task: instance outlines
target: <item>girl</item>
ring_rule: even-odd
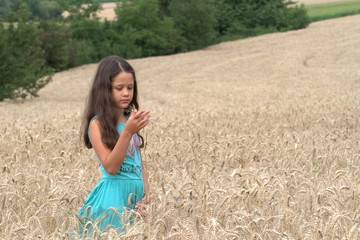
[[[109,227],[114,228],[120,233],[125,232],[125,225],[131,222],[132,217],[126,216],[126,210],[137,209],[141,214],[144,210],[144,204],[148,203],[150,199],[148,177],[141,160],[140,150],[144,145],[143,138],[138,132],[149,123],[150,111],[140,111],[133,113],[138,110],[139,106],[137,98],[138,94],[136,78],[134,70],[126,60],[117,56],[110,56],[100,61],[90,92],[83,123],[83,139],[87,148],[93,148],[100,162],[100,169],[102,173],[102,178],[88,196],[84,205],[77,214],[81,220],[80,229],[80,234],[86,236],[85,227],[88,235],[92,236],[92,225],[96,223],[101,232]]]

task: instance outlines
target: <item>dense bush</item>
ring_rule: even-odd
[[[69,60],[70,62],[69,55],[69,39],[71,39],[71,33],[70,29],[62,24],[59,24],[55,22],[49,21],[39,23],[40,35],[40,39],[42,43],[42,48],[45,52],[45,60],[49,66],[56,70],[62,70],[70,67]]]
[[[280,31],[303,28],[307,26],[310,22],[306,12],[303,6],[291,6],[295,2],[280,0],[220,0],[216,2],[217,14],[217,30],[222,37],[228,37],[232,35],[237,35],[241,37],[245,37],[262,34],[267,32]]]
[[[181,34],[186,40],[187,49],[190,50],[198,49],[203,47],[214,43],[217,36],[216,28],[216,21],[215,8],[208,4],[203,0],[194,0],[190,1],[178,0],[173,0],[169,5],[169,10],[170,16],[174,19],[175,25],[181,32]]]
[[[129,36],[133,36],[133,42],[124,42],[121,44],[134,45],[141,49],[141,56],[163,55],[166,54],[174,53],[185,50],[185,39],[180,35],[180,31],[175,27],[172,19],[168,17],[160,18],[159,7],[157,0],[136,0],[132,1],[122,0],[116,11],[118,18],[117,22],[115,24],[117,32],[120,32],[124,35]],[[127,53],[126,55],[131,55],[131,53]]]
[[[135,45],[136,34],[130,31],[125,34],[117,29],[116,23],[107,21],[103,22],[88,19],[86,20],[78,21],[71,23],[71,29],[73,33],[73,39],[79,42],[81,42],[87,46],[87,50],[86,54],[91,62],[95,62],[102,58],[106,56],[115,54],[123,56],[127,58],[134,58],[142,56],[141,49],[142,48]]]

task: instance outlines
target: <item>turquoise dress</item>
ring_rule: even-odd
[[[134,134],[131,140],[126,154],[126,158],[116,175],[109,175],[100,162],[100,169],[102,173],[102,177],[95,187],[88,196],[84,205],[79,211],[78,214],[81,220],[82,220],[79,227],[79,235],[88,235],[85,237],[91,237],[94,223],[102,232],[107,228],[115,228],[120,234],[126,232],[126,226],[132,223],[134,217],[129,212],[129,210],[134,209],[135,203],[141,200],[144,196],[144,188],[142,176],[142,167],[139,149],[139,138],[137,134]],[[117,129],[120,134],[125,126],[126,125],[118,122]]]

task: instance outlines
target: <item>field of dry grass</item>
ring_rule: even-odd
[[[152,123],[142,132],[148,143],[143,154],[150,176],[152,199],[149,216],[127,234],[128,239],[217,239],[348,239],[355,240],[360,238],[360,69],[360,16],[354,16],[314,23],[307,29],[283,33],[276,33],[238,41],[223,43],[198,51],[168,56],[131,60],[138,74],[141,108],[152,110]],[[0,239],[67,239],[67,229],[76,225],[76,213],[100,177],[96,157],[79,142],[79,132],[83,107],[96,64],[91,64],[56,74],[51,83],[40,92],[40,97],[16,103],[10,102],[0,103]],[[110,231],[108,239],[117,239]]]
[[[101,6],[101,10],[98,11],[96,15],[101,19],[113,20],[116,18],[116,14],[114,9],[115,9],[117,4],[113,2],[110,2],[106,3],[102,3]],[[63,17],[67,17],[69,16],[69,12],[68,11],[64,11],[62,14]]]

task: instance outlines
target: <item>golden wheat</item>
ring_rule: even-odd
[[[147,143],[142,155],[149,173],[152,196],[147,217],[143,218],[138,214],[134,225],[123,238],[128,239],[347,239],[360,239],[360,122],[360,76],[358,65],[360,57],[360,16],[315,23],[305,30],[268,35],[216,45],[203,50],[170,56],[131,60],[138,73],[141,107],[152,111],[151,122],[142,133]],[[70,239],[79,221],[76,215],[89,192],[100,178],[99,165],[93,150],[86,149],[80,142],[81,117],[90,82],[96,66],[92,64],[56,74],[53,81],[41,91],[39,98],[18,102],[0,102],[0,207],[0,239]],[[115,230],[102,233],[94,226],[94,239],[119,239]]]

